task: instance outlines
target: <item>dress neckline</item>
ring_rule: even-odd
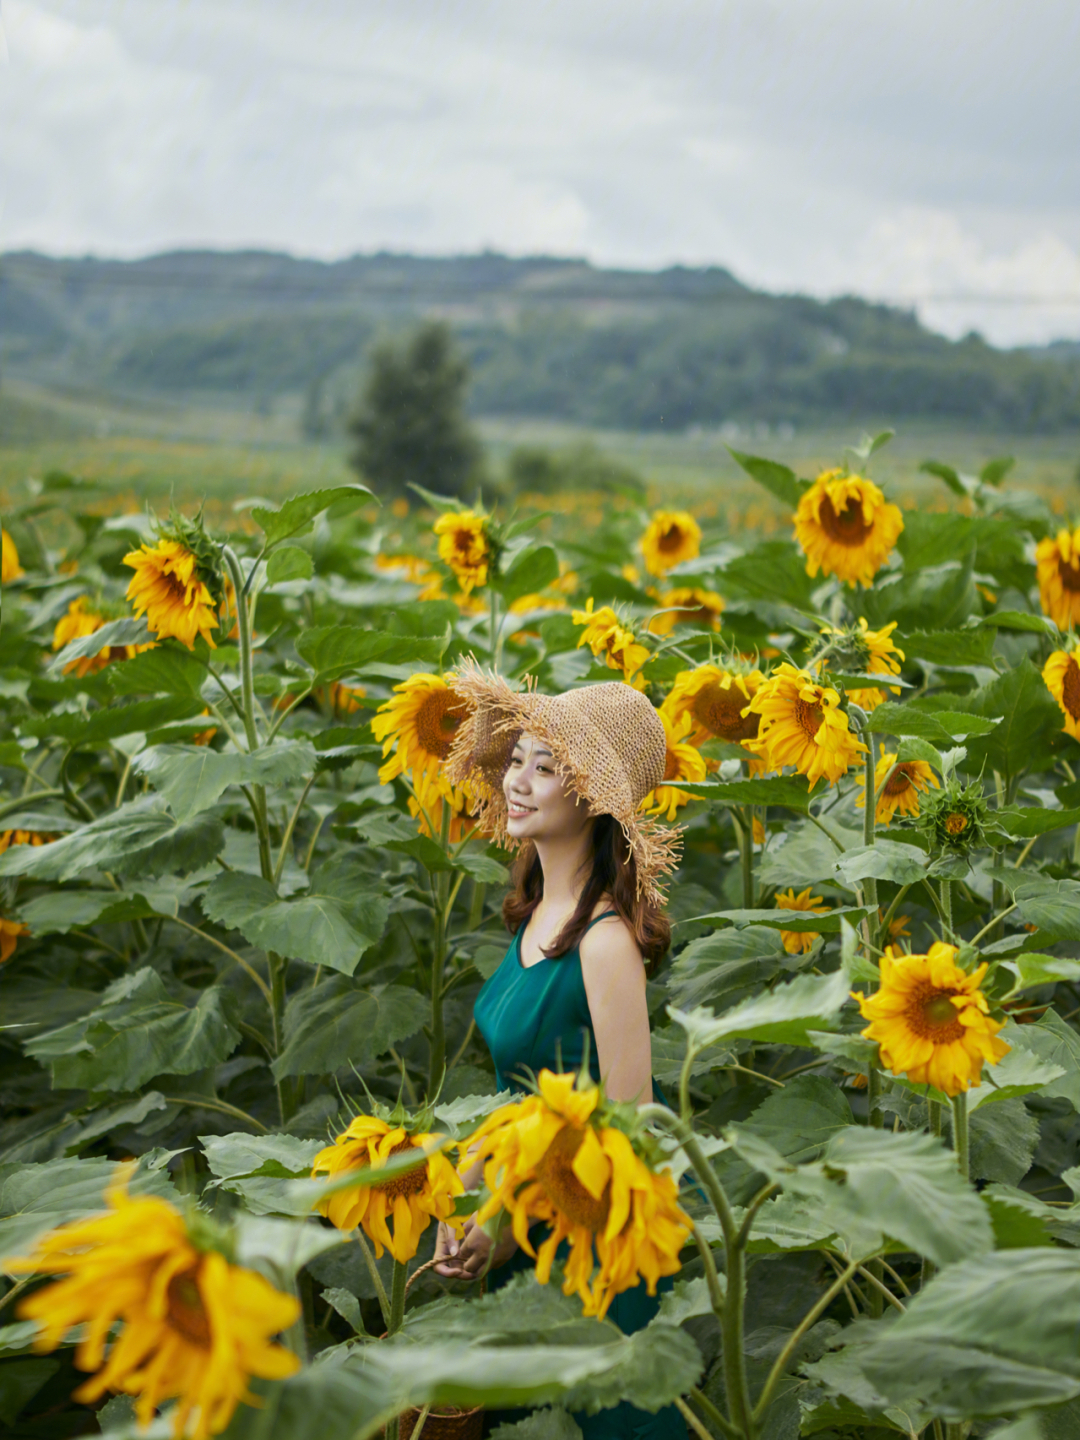
[[[543,956],[531,965],[525,965],[522,958],[521,941],[531,917],[527,917],[522,923],[514,938],[513,947],[518,967],[525,972],[546,963],[560,962],[576,956],[580,962],[580,942],[572,951],[566,952],[560,956]],[[602,920],[618,915],[618,911],[614,909],[609,909],[594,917],[586,927],[585,933]]]

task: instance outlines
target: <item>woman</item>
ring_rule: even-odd
[[[624,683],[597,684],[555,698],[513,691],[503,680],[468,666],[454,683],[474,707],[457,738],[447,766],[452,781],[468,784],[480,802],[481,822],[502,844],[518,849],[513,890],[504,903],[504,919],[515,936],[501,966],[482,988],[475,1004],[475,1021],[493,1056],[498,1087],[520,1090],[527,1072],[579,1070],[584,1060],[612,1099],[640,1103],[653,1099],[646,976],[667,950],[671,929],[663,913],[658,878],[676,862],[677,833],[639,816],[640,802],[663,780],[666,760],[664,728],[647,698]],[[534,1263],[506,1231],[495,1246],[483,1231],[467,1220],[460,1242],[446,1225],[439,1225],[436,1271],[449,1278],[471,1279],[488,1269],[493,1289]],[[651,1416],[625,1403],[592,1417],[575,1416],[589,1440],[685,1440],[685,1425],[674,1406]],[[616,1297],[607,1315],[626,1333],[641,1329],[660,1305],[643,1284]],[[482,1182],[479,1162],[464,1174],[470,1189]]]

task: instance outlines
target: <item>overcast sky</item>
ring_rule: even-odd
[[[35,247],[54,253],[134,256],[176,246],[267,247],[327,258],[384,248],[440,254],[481,249],[585,256],[597,263],[636,267],[714,263],[765,289],[860,294],[916,303],[925,321],[954,335],[975,327],[1000,344],[1080,336],[1080,2],[1071,0],[292,0],[0,0],[7,56],[0,47],[0,249]]]

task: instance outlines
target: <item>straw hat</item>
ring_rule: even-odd
[[[479,821],[503,847],[515,849],[520,842],[507,835],[507,807],[502,784],[517,739],[524,730],[545,743],[576,792],[587,801],[590,815],[610,814],[618,821],[636,859],[638,893],[663,904],[660,877],[676,867],[681,847],[681,829],[641,816],[638,809],[645,796],[663,782],[666,764],[666,741],[662,722],[646,697],[623,681],[590,685],[556,696],[539,695],[532,687],[517,692],[500,675],[485,672],[470,658],[455,672],[453,687],[471,705],[471,713],[458,730],[446,764],[447,775],[455,784],[468,783],[479,804]]]

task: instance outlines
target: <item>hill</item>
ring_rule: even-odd
[[[200,399],[230,407],[268,406],[284,400],[339,422],[354,396],[368,348],[377,336],[434,315],[451,322],[473,366],[472,408],[478,415],[559,420],[592,426],[639,430],[711,428],[730,422],[867,423],[877,419],[935,420],[974,428],[1047,433],[1080,430],[1080,346],[1001,352],[974,335],[954,342],[925,329],[912,313],[850,297],[829,301],[753,291],[720,267],[642,272],[600,269],[580,260],[490,254],[437,258],[376,253],[327,263],[267,252],[180,251],[137,260],[53,259],[28,251],[0,258],[0,361],[5,373],[41,385],[130,397]]]

